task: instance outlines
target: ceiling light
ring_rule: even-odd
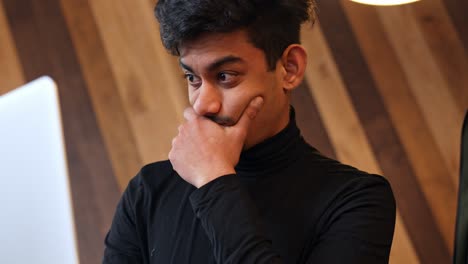
[[[351,0],[351,1],[364,4],[373,5],[385,6],[398,5],[406,4],[416,2],[420,0]]]

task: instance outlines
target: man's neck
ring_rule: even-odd
[[[249,133],[254,135],[252,136],[246,140],[243,149],[243,151],[247,150],[256,145],[264,141],[269,138],[273,137],[279,133],[287,127],[290,121],[290,111],[289,104],[287,110],[288,111],[282,111],[282,112],[279,118],[279,121],[276,126],[266,133],[262,135],[258,135],[254,134],[255,132],[256,131],[252,131]]]

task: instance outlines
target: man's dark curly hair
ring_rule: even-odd
[[[155,8],[155,14],[160,24],[160,32],[163,45],[174,55],[179,55],[179,47],[185,42],[195,39],[204,33],[227,33],[246,28],[249,39],[254,46],[264,51],[269,70],[274,70],[277,62],[286,48],[291,44],[300,43],[300,25],[307,21],[314,23],[316,6],[313,0],[159,0]]]

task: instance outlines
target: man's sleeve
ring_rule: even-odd
[[[267,240],[257,211],[246,191],[242,188],[236,174],[233,174],[220,177],[210,182],[193,192],[190,197],[191,204],[196,216],[200,219],[213,248],[216,262],[225,264],[230,263],[282,263],[277,253],[273,251],[271,241]]]
[[[355,179],[347,184],[341,191],[327,212],[323,215],[318,235],[314,242],[310,245],[308,259],[308,263],[388,263],[393,238],[396,214],[396,206],[392,190],[387,180],[380,176],[369,176]]]
[[[105,248],[103,260],[103,264],[131,264],[142,263],[142,257],[136,224],[135,209],[135,202],[141,194],[139,180],[141,179],[137,175],[129,184],[126,189],[117,206],[116,210],[110,230],[106,236],[105,241]]]
[[[304,245],[305,249],[301,263],[327,264],[340,263],[372,264],[387,263],[393,235],[395,216],[395,205],[392,192],[388,183],[383,178],[373,177],[369,182],[362,180],[358,183],[350,184],[334,206],[323,224],[323,232],[308,245]],[[259,264],[268,263],[283,263],[279,254],[272,249],[272,243],[266,237],[257,210],[235,175],[228,175],[219,178],[194,191],[190,198],[195,214],[199,218],[214,249],[214,255],[217,263],[255,263]]]

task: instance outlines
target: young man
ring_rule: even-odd
[[[299,43],[299,32],[301,23],[313,20],[314,6],[312,0],[159,0],[155,11],[160,24],[162,41],[167,49],[180,58],[180,65],[187,79],[191,107],[184,112],[185,121],[173,141],[168,160],[146,165],[129,184],[119,204],[110,230],[105,241],[104,263],[373,263],[387,263],[392,241],[395,219],[395,201],[389,184],[382,176],[368,174],[323,156],[303,140],[295,122],[294,110],[289,103],[289,93],[303,81],[307,58],[305,50]]]

